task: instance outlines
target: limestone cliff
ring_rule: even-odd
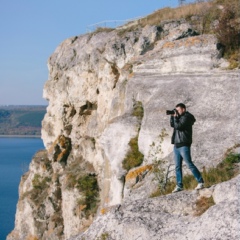
[[[71,240],[99,239],[116,240],[135,240],[139,239],[144,240],[148,239],[155,240],[163,239],[168,240],[180,239],[183,240],[192,239],[197,240],[208,239],[220,240],[240,239],[239,226],[239,176],[233,180],[199,191],[186,191],[168,195],[167,196],[148,199],[142,199],[134,201],[130,203],[125,203],[120,206],[115,206],[104,214],[98,217],[87,231]],[[214,205],[200,216],[197,211],[197,202],[205,200],[213,197]]]
[[[131,31],[122,32],[118,29],[87,34],[68,39],[59,45],[48,61],[49,78],[44,87],[44,96],[49,102],[46,114],[42,123],[42,137],[46,150],[38,152],[32,161],[29,171],[22,178],[19,190],[20,194],[16,216],[15,228],[7,239],[67,239],[78,234],[91,225],[95,214],[100,215],[113,206],[127,202],[126,211],[138,214],[140,219],[143,213],[150,211],[146,206],[153,204],[163,217],[158,221],[169,222],[168,212],[172,211],[167,205],[168,199],[147,199],[158,186],[151,174],[151,165],[153,161],[149,154],[151,144],[156,140],[164,128],[168,134],[162,144],[163,156],[171,162],[172,147],[170,143],[171,129],[169,125],[169,117],[165,114],[166,109],[173,109],[178,102],[186,103],[188,109],[197,119],[194,129],[194,143],[192,147],[192,156],[199,169],[210,167],[219,163],[225,151],[239,142],[239,121],[238,117],[239,87],[239,70],[226,70],[228,63],[221,58],[222,52],[215,35],[198,35],[193,26],[184,20],[163,21],[159,26],[148,26]],[[122,163],[130,149],[129,144],[133,138],[137,144],[138,150],[142,155],[143,160],[138,171],[126,178],[127,172]],[[141,221],[135,223],[134,217],[124,223],[132,230],[131,234],[113,235],[114,223],[106,230],[111,232],[111,239],[138,239],[132,237],[137,232],[140,225],[146,227],[151,214]],[[197,222],[181,215],[183,211],[176,209],[176,223],[181,231],[177,234],[165,239],[172,239],[183,231],[188,231],[193,225],[197,227]],[[110,213],[102,217],[104,222],[108,218],[117,224],[124,219],[120,209],[118,214]],[[101,236],[96,233],[100,225],[94,224],[83,239],[94,239]],[[184,201],[185,195],[190,195],[191,203],[197,198],[196,193],[185,192],[177,201]],[[140,187],[133,188],[140,175],[144,178]],[[139,231],[144,237],[139,239],[149,239],[148,231]],[[177,231],[173,225],[161,235],[166,237],[167,231]],[[142,210],[137,209],[134,201],[139,201]],[[169,210],[163,211],[160,202]],[[104,230],[99,230],[99,234],[104,234]],[[95,227],[95,231],[88,233]],[[189,232],[189,237],[194,237]],[[156,236],[152,239],[160,239]]]

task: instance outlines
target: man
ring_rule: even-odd
[[[172,144],[174,144],[174,156],[176,176],[176,180],[177,184],[173,192],[183,191],[182,174],[182,160],[184,160],[186,164],[191,171],[198,183],[197,187],[194,189],[200,189],[204,188],[204,182],[200,172],[197,168],[193,163],[191,157],[191,153],[192,135],[192,126],[196,120],[192,114],[186,111],[186,107],[182,102],[176,105],[175,113],[171,115],[170,124],[174,129],[172,137]]]

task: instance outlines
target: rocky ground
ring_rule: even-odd
[[[116,240],[157,240],[161,239],[168,240],[172,240],[176,239],[183,240],[191,239],[198,240],[237,240],[240,236],[239,209],[239,184],[240,176],[229,181],[207,188],[200,190],[184,191],[155,198],[143,199],[125,203],[121,205],[114,206],[98,217],[86,232],[70,239],[73,240],[93,240],[97,239]],[[204,213],[199,212],[200,208],[196,203],[204,198],[213,198],[213,205],[207,209]]]

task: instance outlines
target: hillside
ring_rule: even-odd
[[[46,112],[46,106],[0,106],[0,135],[41,135],[41,123]]]
[[[28,172],[22,177],[19,189],[19,198],[14,229],[7,240],[23,240],[27,239],[58,240],[74,239],[89,240],[105,239],[112,240],[137,240],[162,239],[166,240],[209,239],[238,240],[236,217],[238,213],[236,195],[239,179],[239,132],[240,127],[238,106],[239,102],[240,72],[237,61],[233,62],[226,54],[234,55],[239,49],[239,44],[229,47],[224,44],[213,30],[222,23],[219,18],[208,24],[208,31],[200,31],[204,25],[203,16],[197,13],[174,19],[154,20],[153,24],[141,24],[138,20],[115,29],[98,29],[94,32],[66,39],[56,49],[48,61],[49,77],[44,86],[44,98],[50,101],[42,123],[42,138],[46,149],[38,152],[33,158]],[[169,187],[170,193],[175,185],[174,171],[173,148],[171,141],[172,130],[165,110],[171,110],[180,102],[186,104],[187,108],[196,118],[193,128],[193,143],[191,147],[192,158],[202,173],[206,182],[206,188],[200,191],[193,191],[197,183],[188,176],[189,170],[184,167],[183,172],[186,179],[183,192],[161,196],[157,192],[162,192],[160,175],[169,171]],[[208,1],[199,5],[208,4],[220,14],[229,13],[227,1]],[[207,205],[206,211],[195,217],[195,210],[200,201]],[[206,13],[208,9],[204,7],[201,12]]]

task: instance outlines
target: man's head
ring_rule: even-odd
[[[186,108],[185,104],[181,103],[180,103],[175,106],[177,107],[175,107],[178,112],[179,115],[181,115],[186,112]]]

